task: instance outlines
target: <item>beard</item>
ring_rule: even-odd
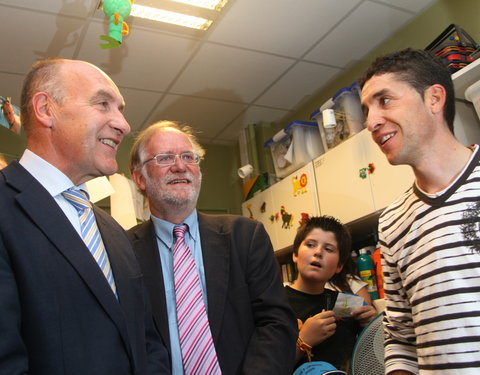
[[[181,176],[171,175],[168,177],[164,177],[163,180],[150,178],[147,173],[145,177],[146,191],[147,196],[149,196],[150,200],[156,203],[156,205],[164,205],[181,207],[186,206],[190,206],[195,207],[197,202],[201,186],[202,176],[200,170],[198,177],[194,176],[192,173],[186,172],[181,174]],[[175,185],[168,184],[172,177],[177,178],[182,177],[192,182],[180,189],[175,189],[169,188]]]

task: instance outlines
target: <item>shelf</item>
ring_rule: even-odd
[[[293,251],[293,244],[291,245],[275,251],[274,254],[280,264],[286,263],[287,261],[291,260],[291,255]]]
[[[454,86],[455,94],[455,98],[465,100],[465,91],[469,86],[475,82],[480,79],[480,58],[458,71],[452,74],[452,78]]]
[[[353,242],[362,240],[372,234],[377,235],[378,220],[383,209],[377,211],[347,223],[346,226],[349,228]]]

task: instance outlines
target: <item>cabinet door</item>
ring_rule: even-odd
[[[367,167],[364,145],[362,135],[366,131],[362,131],[327,152],[323,155],[314,160],[315,176],[319,201],[320,214],[325,215],[330,215],[335,217],[345,223],[367,215],[375,210],[370,183],[366,170],[361,170]]]
[[[414,175],[410,166],[404,165],[393,166],[388,161],[386,157],[380,149],[377,144],[374,143],[368,130],[364,130],[358,135],[364,143],[365,153],[366,158],[365,167],[373,167],[368,170],[368,177],[370,181],[375,210],[382,210],[395,200],[400,195],[410,187],[411,187],[414,181]]]
[[[271,188],[265,190],[255,194],[252,198],[242,204],[242,215],[261,222],[264,226],[266,230],[270,237],[270,239],[275,250],[277,241],[275,231],[274,221],[271,215],[273,208],[273,201],[272,197]]]
[[[454,86],[455,92],[456,103],[456,114],[454,124],[454,131],[455,135],[460,142],[467,146],[474,144],[480,144],[480,113],[477,114],[472,103],[468,101],[462,102],[466,99],[465,92],[468,87],[478,81],[480,76],[480,59],[476,60],[460,70],[452,74],[452,78]]]
[[[271,190],[273,199],[273,210],[270,214],[274,216],[274,228],[276,240],[274,249],[279,250],[292,245],[298,228],[303,221],[312,216],[317,216],[319,213],[313,166],[311,162],[306,165],[269,188]]]

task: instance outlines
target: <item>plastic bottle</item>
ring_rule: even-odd
[[[357,266],[359,271],[359,275],[362,281],[367,282],[367,288],[372,300],[380,299],[379,298],[375,277],[375,269],[371,257],[367,253],[367,249],[363,248],[359,250],[359,255],[357,259]]]

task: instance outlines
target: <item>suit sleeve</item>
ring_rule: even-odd
[[[270,240],[262,224],[256,223],[251,237],[246,237],[244,241],[248,246],[248,267],[246,276],[250,291],[253,314],[255,322],[255,330],[250,340],[244,362],[242,374],[291,374],[295,362],[296,340],[298,332],[296,320],[288,302],[280,277],[279,268]]]
[[[21,334],[21,313],[20,300],[15,278],[10,259],[5,246],[3,239],[1,239],[0,246],[0,338],[0,374],[9,374],[16,375],[28,373],[28,359],[26,349]]]
[[[167,350],[162,340],[160,334],[155,330],[152,313],[147,291],[145,289],[145,326],[147,358],[147,365],[148,375],[167,375],[171,374],[171,367]]]

